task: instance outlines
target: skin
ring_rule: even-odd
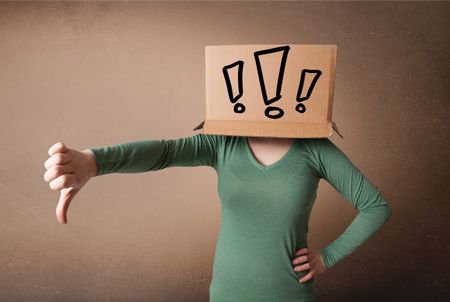
[[[60,191],[60,195],[56,210],[56,216],[58,221],[63,224],[67,224],[67,214],[70,203],[85,184],[93,177],[97,174],[97,166],[93,152],[89,148],[81,151],[69,148],[63,142],[57,142],[49,148],[48,153],[50,157],[45,161],[44,166],[46,170],[44,176],[44,180],[49,183],[50,190]],[[260,137],[248,137],[250,147],[256,159],[263,165],[269,165],[281,159],[291,146],[294,139],[290,138]],[[299,279],[300,283],[306,282],[315,276],[327,270],[323,259],[318,250],[304,247],[296,251],[295,258],[291,261],[295,271],[310,270],[303,278]]]
[[[49,183],[50,189],[60,192],[60,197],[56,209],[56,216],[59,222],[63,224],[67,224],[67,213],[69,205],[75,196],[89,180],[89,179],[97,174],[97,167],[94,155],[91,150],[87,149],[82,151],[68,148],[64,143],[58,142],[49,148],[48,153],[50,158],[45,161],[44,166],[46,169],[44,176],[44,180]]]

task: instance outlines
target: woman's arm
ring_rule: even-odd
[[[391,218],[392,211],[387,202],[381,193],[380,189],[371,182],[349,159],[333,142],[326,138],[311,139],[316,162],[316,168],[320,176],[328,182],[339,192],[358,210],[358,214],[342,234],[326,247],[319,251],[327,267],[330,268],[345,257],[350,254],[371,237]]]
[[[210,135],[198,133],[192,136],[173,139],[150,140],[132,141],[124,143],[107,146],[92,148],[90,149],[94,154],[97,165],[97,176],[114,173],[138,173],[159,170],[169,167],[176,166],[210,166],[215,168],[217,157],[217,151],[221,140],[221,136],[215,135]]]

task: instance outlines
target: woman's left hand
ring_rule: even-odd
[[[294,266],[294,271],[300,271],[309,270],[308,274],[298,280],[301,283],[306,282],[312,278],[316,275],[321,273],[327,270],[327,268],[321,255],[317,250],[310,248],[302,248],[295,253],[296,257],[292,262]]]

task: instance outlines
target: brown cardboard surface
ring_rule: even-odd
[[[205,47],[206,89],[206,119],[193,130],[202,129],[203,134],[216,134],[246,136],[288,137],[330,137],[337,128],[336,124],[332,122],[332,112],[336,66],[337,45],[316,45],[294,44],[288,45],[262,44],[260,45],[217,45]]]

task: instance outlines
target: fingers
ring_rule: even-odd
[[[299,279],[300,284],[301,283],[306,282],[313,278],[313,274],[311,271],[303,277]]]
[[[294,271],[300,271],[309,270],[311,267],[310,263],[305,263],[305,264],[297,266],[294,267]]]
[[[297,256],[303,255],[305,256],[297,257],[292,261],[293,264],[297,264],[302,263],[308,261],[308,254],[309,252],[307,248],[303,248],[299,250],[294,254]]]
[[[71,156],[67,153],[54,153],[50,158],[45,161],[44,166],[47,169],[54,165],[63,165],[69,163],[71,160]]]
[[[66,153],[68,150],[64,143],[60,142],[56,143],[54,145],[49,148],[48,152],[49,156],[52,156],[57,153]]]
[[[66,224],[67,222],[67,213],[70,203],[73,199],[76,194],[79,190],[80,189],[76,189],[70,188],[69,189],[65,189],[61,190],[61,193],[59,201],[56,208],[56,216],[59,223]]]
[[[63,174],[61,175],[50,182],[49,185],[52,190],[59,191],[65,188],[69,188],[76,185],[76,178],[74,174]]]
[[[306,262],[309,260],[308,255],[306,255],[299,257],[295,258],[292,262],[292,264],[298,264]]]
[[[46,182],[50,182],[57,178],[58,177],[64,174],[73,174],[74,172],[71,166],[69,165],[61,165],[57,164],[59,165],[54,165],[49,168],[44,174],[44,179]]]
[[[307,254],[309,253],[308,248],[303,248],[299,250],[298,250],[295,255],[300,255]]]
[[[74,186],[78,185],[79,180],[75,177],[73,169],[69,164],[73,158],[69,152],[70,149],[66,147],[64,143],[58,142],[49,148],[48,153],[50,158],[45,161],[44,166],[47,170],[44,175],[45,182],[49,182],[50,189],[57,191],[61,191],[59,200],[56,209],[56,216],[58,221],[63,224],[67,224],[67,213],[70,203],[79,190],[79,188],[74,188]]]
[[[310,254],[310,250],[307,248],[302,248],[296,252],[295,255],[300,257],[296,257],[293,261],[292,259],[292,264],[294,265],[304,263],[301,265],[294,266],[294,271],[302,271],[309,270],[309,271],[306,275],[299,279],[299,282],[302,283],[307,281],[311,279],[314,275],[314,269],[311,264],[313,259],[313,254]]]

